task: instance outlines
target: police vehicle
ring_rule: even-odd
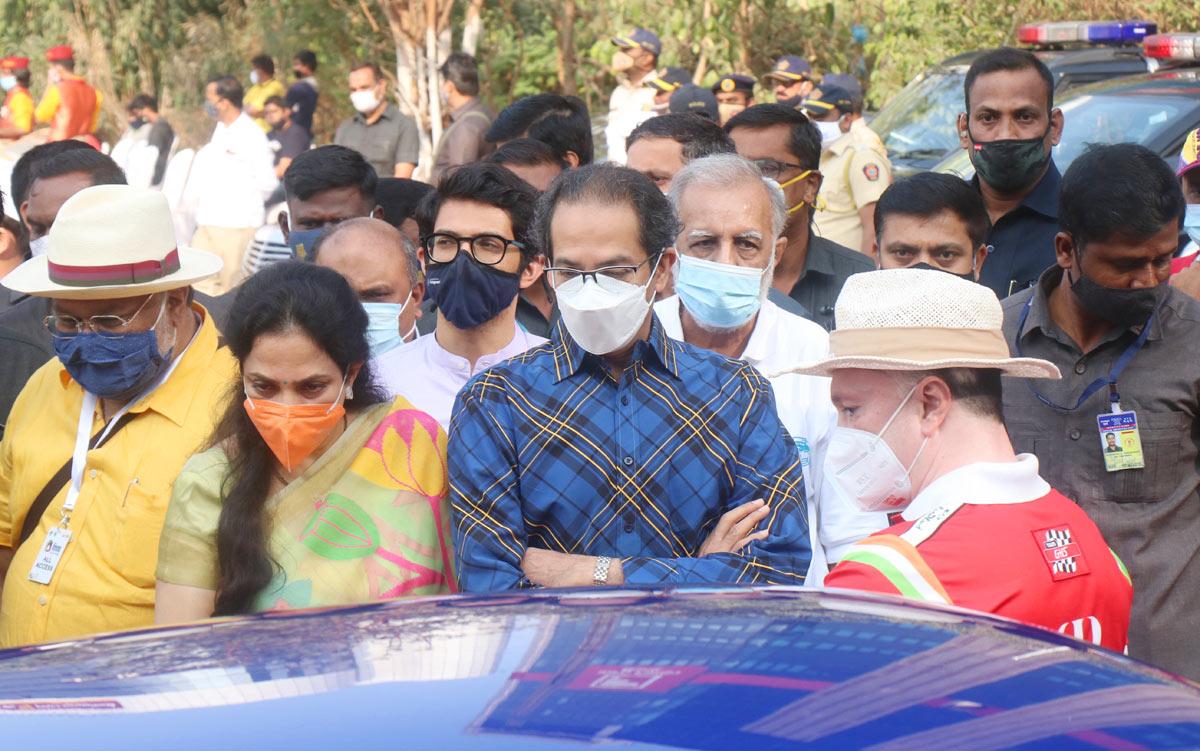
[[[960,147],[956,126],[957,115],[964,110],[964,81],[971,63],[985,51],[979,50],[951,57],[921,74],[885,105],[871,122],[871,127],[884,141],[896,176],[901,177],[929,170]],[[1035,54],[1049,67],[1056,80],[1056,98],[1081,85],[1122,77],[1146,73],[1158,67],[1155,59],[1147,56],[1141,43],[1148,36],[1156,34],[1158,26],[1149,20],[1041,23],[1022,26],[1018,32],[1018,43],[1031,46]]]
[[[1159,154],[1174,169],[1187,134],[1200,125],[1200,32],[1148,35],[1143,44],[1143,55],[1155,64],[1156,72],[1115,79],[1074,89],[1058,105],[1064,114],[1064,130],[1062,140],[1052,151],[1056,166],[1063,172],[1089,145],[1131,142],[1143,145]],[[933,171],[956,174],[970,180],[975,175],[968,154],[956,145],[955,150],[933,167]]]

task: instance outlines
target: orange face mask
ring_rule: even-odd
[[[345,416],[344,400],[329,404],[286,405],[264,400],[252,400],[247,396],[244,402],[244,408],[265,442],[283,467],[290,472],[312,454],[325,440],[333,429]]]

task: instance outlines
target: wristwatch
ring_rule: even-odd
[[[593,584],[597,586],[603,586],[607,584],[612,560],[610,556],[601,556],[597,559],[593,574]]]

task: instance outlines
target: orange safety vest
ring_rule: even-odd
[[[59,91],[60,103],[52,121],[48,141],[59,141],[90,133],[92,130],[91,125],[97,105],[96,90],[80,78],[74,77],[64,77],[57,85]]]

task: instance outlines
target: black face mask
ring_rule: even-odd
[[[975,272],[971,272],[964,274],[958,274],[929,264],[925,262],[920,262],[906,268],[938,271],[958,277],[971,282],[976,282]]]
[[[129,120],[129,127],[134,130],[141,128],[147,121],[143,118],[134,118]]]
[[[292,72],[294,78],[298,80],[305,78],[303,71],[295,69],[294,68]]]
[[[1072,281],[1069,269],[1066,273],[1073,294],[1082,307],[1094,317],[1107,321],[1122,329],[1143,325],[1157,308],[1165,295],[1167,285],[1161,284],[1149,288],[1129,289],[1108,288],[1095,282],[1081,272],[1081,254],[1075,250],[1077,278]]]
[[[1019,193],[1030,187],[1039,179],[1051,157],[1050,150],[1045,147],[1045,134],[1036,138],[1000,140],[987,142],[977,142],[968,134],[972,145],[968,151],[970,159],[980,179],[1001,194],[1010,195]]]

